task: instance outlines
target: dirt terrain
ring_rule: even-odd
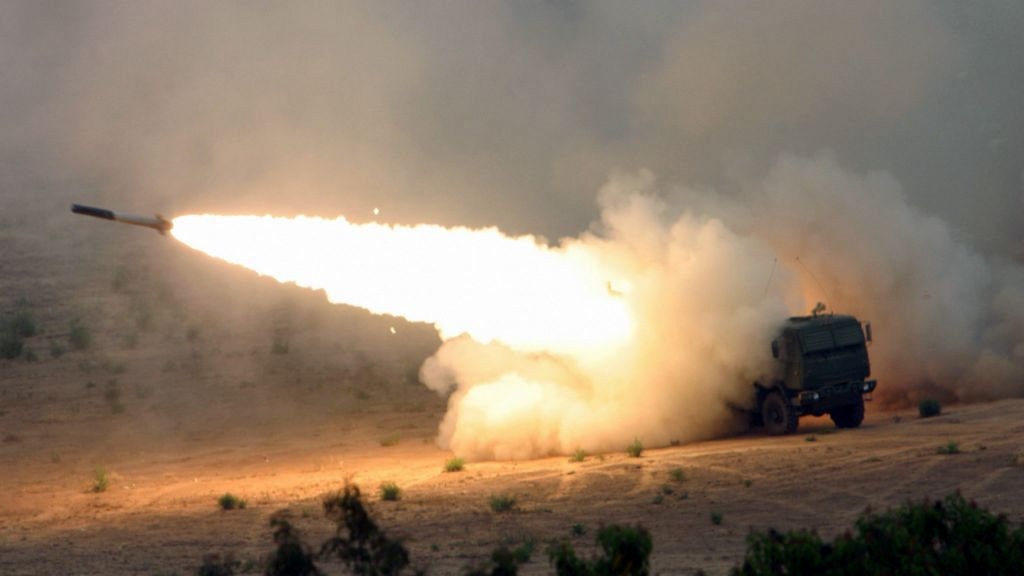
[[[502,543],[537,542],[524,574],[549,574],[544,543],[565,537],[587,552],[600,524],[641,523],[653,532],[653,569],[660,574],[723,573],[742,558],[745,537],[751,529],[808,527],[830,536],[845,530],[865,507],[879,508],[957,491],[1019,522],[1024,516],[1024,399],[944,408],[942,416],[921,420],[914,411],[882,411],[870,404],[863,428],[838,432],[828,419],[803,419],[798,434],[779,438],[753,432],[739,437],[647,450],[637,459],[623,452],[589,456],[581,463],[562,456],[523,462],[468,463],[460,473],[442,470],[451,455],[433,442],[446,402],[416,382],[417,366],[439,343],[431,328],[328,304],[322,295],[277,283],[196,254],[166,238],[92,222],[34,224],[31,216],[4,222],[0,285],[4,315],[27,309],[39,330],[25,341],[35,357],[0,361],[0,457],[4,472],[0,502],[0,574],[192,574],[207,553],[232,554],[259,572],[258,559],[271,550],[269,516],[287,508],[308,542],[319,543],[333,528],[320,511],[321,496],[352,481],[363,488],[374,515],[389,533],[405,537],[414,562],[436,574],[456,573]],[[398,483],[404,494],[399,502],[380,502],[376,488],[385,481]],[[244,510],[220,511],[216,499],[227,491],[248,500]],[[493,512],[488,499],[498,493],[516,498],[513,511]],[[91,342],[79,350],[69,343],[73,325],[87,327]],[[107,489],[94,492],[98,469],[106,474]],[[948,455],[936,451],[952,441],[960,452]]]

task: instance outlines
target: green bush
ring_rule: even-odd
[[[70,346],[76,350],[83,350],[89,348],[92,342],[92,335],[88,328],[82,324],[79,320],[74,320],[71,324],[68,338]]]
[[[723,514],[719,511],[712,511],[710,514],[710,519],[713,525],[721,525],[723,520]]]
[[[679,467],[675,467],[669,471],[669,475],[672,480],[676,482],[683,482],[685,479],[685,473],[683,469]]]
[[[94,468],[94,482],[91,491],[95,493],[101,493],[106,491],[109,485],[109,481],[106,470],[101,466]]]
[[[586,451],[581,448],[577,448],[570,457],[569,461],[576,463],[585,461],[587,455]]]
[[[283,514],[279,513],[271,517],[270,524],[273,530],[273,540],[276,545],[274,552],[269,555],[264,573],[268,576],[308,576],[320,574],[314,562],[314,554],[301,540],[297,532],[291,524]]]
[[[447,472],[456,472],[464,470],[464,459],[460,457],[456,457],[446,461],[444,469]]]
[[[53,340],[50,344],[50,353],[51,357],[55,358],[59,358],[63,355],[65,351],[64,347],[57,342]]]
[[[822,575],[873,574],[1011,575],[1024,573],[1024,527],[1012,528],[1005,516],[995,515],[964,499],[958,492],[941,501],[912,503],[881,513],[866,512],[857,520],[854,533],[845,533],[829,543],[823,542],[814,531],[799,530],[782,533],[772,530],[766,533],[754,532],[748,536],[747,552],[743,564],[733,569],[732,576],[763,576],[781,574],[818,574]]]
[[[231,493],[226,493],[218,498],[218,506],[223,510],[246,509],[247,505],[247,501],[238,497]]]
[[[941,415],[941,405],[937,400],[929,399],[925,399],[920,402],[918,407],[920,418],[926,418]]]
[[[627,452],[630,457],[638,458],[642,455],[644,448],[642,444],[638,438],[635,438],[633,442],[627,448]]]
[[[398,575],[409,565],[409,553],[402,542],[387,537],[370,517],[362,501],[358,486],[346,485],[344,491],[328,496],[324,501],[325,515],[337,525],[335,535],[323,543],[320,550],[319,558],[335,556],[345,564],[354,574],[375,575]]]
[[[495,512],[504,512],[512,510],[516,507],[516,500],[513,496],[505,494],[497,494],[491,496],[489,502],[491,510]]]
[[[391,447],[395,446],[399,444],[401,438],[399,434],[395,433],[396,434],[391,434],[383,438],[379,441],[380,446],[385,447]]]
[[[950,441],[946,444],[938,447],[937,452],[939,454],[948,455],[952,455],[960,452],[957,442]]]
[[[23,338],[11,330],[3,330],[0,334],[0,357],[7,359],[14,359],[21,355],[24,345]]]
[[[503,545],[493,550],[489,563],[482,566],[468,568],[462,572],[464,576],[516,576],[521,565],[529,561],[534,548],[534,541],[530,540],[513,549]]]
[[[401,497],[401,489],[395,482],[383,482],[379,488],[381,500],[388,501],[398,501]]]
[[[596,540],[599,550],[597,555],[589,559],[579,558],[569,542],[554,543],[548,550],[549,561],[554,566],[557,576],[594,576],[617,575],[646,576],[650,571],[649,559],[653,546],[650,533],[640,525],[635,527],[615,525],[609,525],[599,530]]]
[[[24,309],[19,309],[12,317],[9,324],[9,330],[18,336],[25,338],[34,336],[39,332],[34,319],[29,311]]]

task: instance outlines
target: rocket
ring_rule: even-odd
[[[173,227],[173,223],[159,215],[152,217],[148,217],[116,212],[111,210],[77,204],[72,204],[71,209],[73,213],[140,226],[151,228],[164,235]]]

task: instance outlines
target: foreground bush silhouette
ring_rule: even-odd
[[[529,541],[514,549],[504,545],[493,550],[490,559],[490,563],[477,567],[468,568],[463,571],[463,576],[517,576],[519,567],[530,560],[533,549],[533,542]]]
[[[301,540],[293,527],[283,515],[277,514],[271,518],[270,523],[273,530],[273,538],[277,548],[268,558],[265,572],[266,576],[316,576],[322,574],[314,563],[314,556],[312,552]]]
[[[357,575],[377,576],[400,574],[410,563],[408,551],[400,541],[388,538],[370,517],[362,501],[359,489],[356,485],[346,485],[343,491],[328,496],[324,501],[324,510],[327,517],[337,524],[335,535],[324,542],[320,551],[320,557],[337,557]]]
[[[977,574],[1000,575],[1024,574],[1024,527],[1011,528],[1005,516],[994,514],[967,501],[958,493],[946,497],[943,501],[912,503],[881,513],[865,512],[856,523],[854,534],[841,535],[830,543],[823,542],[814,531],[799,530],[783,533],[773,531],[750,534],[744,563],[732,571],[733,576],[754,576],[784,574],[846,575],[851,574],[885,575],[918,574],[964,575]]]
[[[548,550],[549,560],[554,567],[558,576],[609,576],[613,575],[646,576],[649,572],[649,557],[653,547],[651,535],[646,529],[639,525],[635,527],[615,525],[609,525],[599,530],[596,540],[601,552],[597,556],[588,560],[579,558],[571,544],[564,542],[552,545]]]

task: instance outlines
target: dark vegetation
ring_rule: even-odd
[[[489,504],[492,511],[497,512],[504,512],[512,510],[516,507],[516,500],[513,496],[506,494],[495,494],[490,497]]]
[[[743,564],[731,572],[735,576],[755,576],[785,574],[818,574],[822,575],[877,574],[1007,575],[1024,573],[1024,527],[1012,528],[1005,516],[994,514],[966,500],[958,493],[946,497],[943,501],[912,503],[881,513],[866,512],[857,520],[854,532],[841,535],[830,542],[823,542],[814,531],[798,530],[782,533],[773,530],[766,533],[752,533],[748,538],[748,549]]]
[[[941,500],[910,503],[879,513],[866,510],[851,530],[826,543],[813,530],[750,532],[744,561],[730,572],[732,576],[763,576],[783,574],[864,575],[938,574],[954,576],[976,574],[1011,575],[1024,573],[1024,526],[1012,527],[1004,515],[996,515],[968,501],[958,493]],[[275,548],[262,562],[265,574],[272,576],[323,574],[317,562],[340,561],[352,574],[376,576],[425,573],[423,569],[410,570],[410,555],[402,540],[390,537],[370,517],[357,486],[347,484],[344,490],[328,495],[323,502],[324,515],[335,524],[335,533],[315,549],[304,543],[284,512],[275,514],[270,520]],[[553,542],[546,548],[548,559],[557,576],[649,575],[653,541],[650,533],[642,526],[607,525],[599,529],[596,537],[597,551],[589,557],[581,557],[568,540]],[[514,547],[506,543],[494,549],[488,561],[465,568],[461,574],[472,576],[514,576],[531,558],[535,545],[531,538]],[[228,576],[255,568],[251,560],[247,566],[229,556],[207,556],[198,573],[202,575]],[[586,533],[581,524],[573,527],[572,533],[576,538]]]
[[[638,458],[642,455],[644,448],[642,444],[638,438],[635,438],[633,442],[627,448],[627,452],[630,457]]]
[[[25,300],[20,300],[14,311],[5,318],[0,326],[0,357],[7,359],[14,359],[20,356],[25,351],[26,360],[33,361],[35,354],[30,349],[26,349],[24,340],[38,334],[39,330]]]
[[[925,399],[920,402],[918,407],[920,418],[926,418],[941,415],[941,405],[937,400],[929,399]]]
[[[554,566],[557,576],[589,576],[622,575],[640,576],[649,574],[649,558],[654,545],[651,536],[646,529],[639,525],[635,527],[615,525],[610,525],[600,529],[596,539],[599,549],[596,555],[588,559],[580,558],[569,542],[555,543],[548,548],[549,561]]]
[[[231,493],[226,493],[218,498],[218,506],[223,510],[246,509],[247,505],[247,501]]]

